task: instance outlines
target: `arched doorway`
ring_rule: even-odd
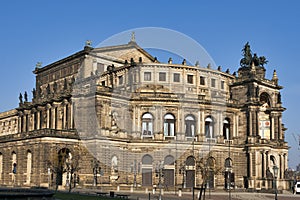
[[[69,157],[71,157],[71,153],[69,149],[65,148],[59,150],[57,156],[57,163],[55,164],[56,166],[56,186],[63,185],[64,182],[67,186],[69,184],[68,179],[69,175],[68,174],[64,172],[66,168],[66,162]]]
[[[195,158],[193,156],[189,156],[186,160],[186,176],[185,180],[186,184],[186,188],[193,188],[195,184]]]
[[[165,157],[164,162],[164,184],[166,188],[171,187],[173,187],[175,184],[174,180],[175,178],[175,160],[173,156],[171,155],[169,155]]]
[[[208,173],[207,176],[207,187],[210,189],[214,188],[215,180],[214,181],[215,175],[215,159],[213,157],[209,157],[207,160]]]
[[[153,160],[152,156],[148,154],[146,155],[144,155],[142,159],[142,185],[145,186],[152,186],[152,171],[153,165],[152,167]]]
[[[234,173],[232,171],[232,162],[231,158],[226,158],[225,161],[224,165],[225,169],[224,178],[224,188],[227,189],[234,187],[235,183],[234,185],[235,180],[234,177]]]

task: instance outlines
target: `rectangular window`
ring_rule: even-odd
[[[173,81],[176,82],[180,82],[180,74],[178,73],[174,73],[173,76]]]
[[[166,73],[164,72],[159,72],[159,81],[166,81]]]
[[[224,89],[225,82],[223,81],[221,81],[221,89]]]
[[[119,85],[122,85],[123,83],[123,76],[119,76]]]
[[[191,84],[193,84],[193,75],[187,75],[187,82]]]
[[[205,77],[201,76],[200,77],[200,85],[205,85]]]
[[[102,81],[101,84],[103,86],[105,86],[105,81]]]
[[[144,81],[151,81],[151,72],[144,72]]]
[[[211,79],[211,87],[216,87],[216,79]]]

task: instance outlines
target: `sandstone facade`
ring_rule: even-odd
[[[285,109],[282,105],[276,70],[271,80],[266,79],[264,66],[253,61],[248,65],[240,67],[236,74],[201,66],[190,66],[185,63],[179,64],[159,62],[133,41],[125,45],[99,48],[86,47],[81,51],[44,67],[37,66],[34,72],[36,76],[36,84],[31,102],[27,99],[27,95],[20,96],[20,103],[18,108],[0,114],[0,186],[41,186],[52,187],[56,184],[63,186],[69,184],[71,175],[77,184],[83,187],[95,185],[115,186],[116,185],[141,188],[158,187],[159,183],[168,189],[189,188],[206,183],[208,188],[223,188],[227,187],[255,189],[272,189],[273,166],[279,167],[278,182],[279,189],[288,189],[285,172],[288,168],[288,146],[284,139],[285,128],[282,122],[282,114]]]

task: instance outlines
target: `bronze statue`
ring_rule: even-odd
[[[19,95],[19,103],[23,103],[23,97],[21,93]]]
[[[28,96],[26,91],[25,90],[24,97],[24,102],[28,102]]]
[[[253,57],[250,47],[249,42],[247,42],[242,50],[243,53],[241,54],[244,56],[240,61],[240,65],[243,67],[247,67],[252,65],[250,64],[254,63],[255,66],[259,66],[264,67],[264,64],[268,64],[266,63],[268,62],[264,56],[262,56],[258,57],[256,53],[253,54]]]
[[[36,97],[36,92],[35,88],[33,88],[32,93],[33,99],[37,98]]]

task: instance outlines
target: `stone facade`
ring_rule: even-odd
[[[288,189],[284,174],[287,169],[288,146],[284,139],[285,128],[282,122],[282,113],[285,109],[282,106],[276,70],[271,80],[265,79],[265,67],[254,60],[247,65],[243,64],[238,70],[237,75],[224,72],[219,68],[215,70],[209,67],[190,66],[185,63],[179,64],[159,62],[133,41],[125,45],[99,48],[86,47],[81,51],[44,67],[37,66],[34,72],[36,76],[36,84],[31,101],[21,95],[19,107],[8,112],[0,113],[0,184],[4,186],[41,186],[52,187],[56,185],[65,186],[71,179],[81,186],[86,187],[94,185],[148,188],[156,187],[161,183],[166,189],[190,188],[206,183],[208,188],[231,188],[268,189],[272,188],[273,166],[279,166],[278,185],[280,189]]]

